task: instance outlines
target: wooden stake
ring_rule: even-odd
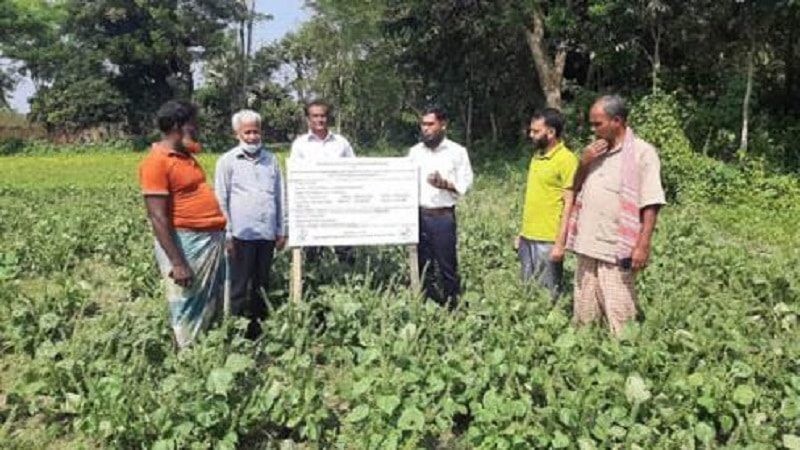
[[[292,248],[292,265],[291,278],[290,295],[293,302],[299,303],[302,297],[302,267],[303,259],[302,248],[298,247]]]
[[[416,294],[420,292],[421,288],[420,283],[420,276],[418,262],[418,250],[416,244],[412,244],[407,246],[408,252],[408,259],[410,274],[411,287],[412,291]]]
[[[223,317],[227,319],[230,315],[230,311],[231,305],[230,301],[231,289],[231,273],[229,257],[226,250],[224,258],[225,270],[224,288],[223,295]]]

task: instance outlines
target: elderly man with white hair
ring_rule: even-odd
[[[232,116],[232,127],[239,141],[238,145],[224,154],[217,162],[215,178],[215,191],[222,210],[227,219],[226,240],[231,281],[230,300],[231,314],[252,319],[247,334],[249,338],[260,334],[259,319],[263,319],[266,312],[266,298],[261,294],[267,292],[269,276],[275,250],[282,250],[286,242],[286,210],[281,170],[277,157],[261,143],[261,116],[253,110],[242,110]]]

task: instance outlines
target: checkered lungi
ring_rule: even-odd
[[[581,325],[590,323],[598,319],[603,314],[612,333],[618,337],[627,321],[636,317],[636,299],[634,283],[634,271],[622,268],[616,264],[606,262],[583,255],[578,254],[574,296],[573,319],[576,324]]]

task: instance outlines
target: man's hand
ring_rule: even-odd
[[[178,285],[185,288],[191,285],[193,280],[193,274],[191,269],[188,265],[184,264],[179,264],[173,266],[171,271],[170,271],[169,275],[174,281]]]
[[[516,235],[513,240],[513,247],[515,251],[518,251],[520,247],[521,238],[520,235]]]
[[[287,237],[285,236],[280,236],[280,235],[276,237],[275,246],[276,250],[280,251],[284,249],[287,241]]]
[[[454,186],[450,182],[443,178],[442,178],[440,173],[437,171],[432,174],[428,174],[427,180],[431,185],[437,188],[447,190],[454,190]]]
[[[235,246],[234,242],[232,238],[227,238],[225,244],[225,249],[229,257],[234,258],[235,256]]]
[[[552,246],[549,257],[551,261],[556,262],[562,262],[564,258],[565,254],[565,248],[563,244],[556,243]]]
[[[632,260],[631,268],[636,271],[644,269],[647,265],[649,261],[650,248],[649,244],[637,244],[633,251],[631,260]]]
[[[608,151],[608,142],[602,139],[593,142],[586,147],[583,152],[581,156],[581,166],[587,166],[589,165],[600,156]]]

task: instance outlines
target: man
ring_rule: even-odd
[[[625,323],[636,316],[636,300],[634,288],[634,274],[647,266],[650,256],[651,239],[660,207],[666,202],[660,176],[660,161],[655,148],[635,135],[627,123],[628,109],[623,99],[617,95],[601,96],[590,109],[590,124],[597,140],[584,149],[573,187],[577,195],[569,225],[568,247],[577,254],[574,303],[574,319],[577,324],[586,324],[604,315],[612,334],[619,336]]]
[[[202,168],[193,155],[201,149],[196,140],[196,107],[186,102],[169,100],[157,112],[157,123],[162,135],[161,140],[155,143],[139,168],[139,178],[148,214],[155,236],[155,254],[166,285],[166,293],[175,340],[179,349],[185,348],[195,340],[200,331],[206,328],[218,312],[223,291],[224,273],[223,259],[225,219]]]
[[[426,109],[421,119],[421,142],[411,148],[408,157],[419,168],[419,202],[420,206],[418,260],[421,273],[424,273],[423,287],[426,297],[452,309],[456,307],[460,291],[460,282],[457,265],[457,234],[455,208],[458,199],[467,192],[473,182],[473,175],[467,150],[462,146],[446,138],[447,116],[443,110],[436,107]],[[439,292],[434,285],[437,271],[440,276],[443,292]]]
[[[565,146],[562,140],[564,125],[563,115],[557,109],[547,108],[534,114],[531,120],[529,134],[537,153],[531,158],[523,210],[523,217],[521,230],[516,240],[516,245],[521,265],[521,277],[525,282],[533,277],[550,292],[551,299],[554,303],[561,294],[562,279],[568,217],[568,211],[573,201],[572,183],[578,163],[576,156]]]
[[[268,290],[269,277],[275,250],[282,250],[286,241],[284,192],[280,166],[277,157],[262,144],[261,130],[262,118],[256,111],[242,110],[232,116],[232,126],[239,141],[238,145],[223,155],[217,162],[215,181],[216,195],[227,220],[226,238],[230,275],[230,311],[233,315],[246,317],[251,320],[247,333],[247,337],[256,337],[260,332],[259,319],[263,319],[266,312],[266,299],[261,295]]]
[[[291,145],[290,157],[297,159],[311,159],[315,160],[345,157],[356,157],[352,147],[346,138],[329,130],[329,122],[332,111],[330,106],[324,100],[314,100],[306,105],[304,109],[308,128],[308,132],[296,138]]]
[[[290,158],[298,160],[317,160],[339,158],[356,157],[353,149],[348,140],[342,136],[329,130],[329,124],[332,114],[332,107],[323,100],[317,99],[307,104],[304,109],[308,128],[308,132],[298,137],[293,141],[290,152]],[[338,260],[350,264],[354,263],[353,249],[349,247],[336,247],[334,250]],[[318,259],[321,255],[322,247],[307,247],[305,253],[307,258],[312,261]]]

